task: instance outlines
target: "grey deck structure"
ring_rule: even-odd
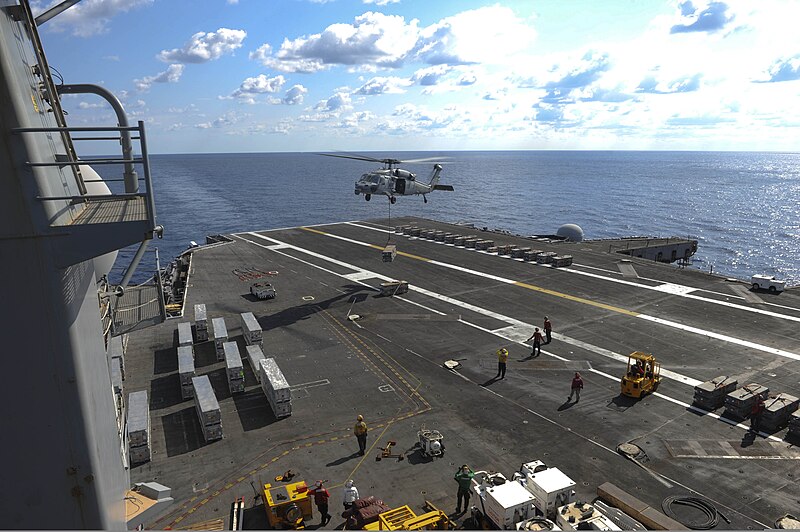
[[[181,401],[172,322],[131,333],[127,358],[127,390],[148,389],[151,397],[153,459],[130,472],[133,482],[155,478],[172,488],[176,503],[150,527],[183,526],[222,514],[237,496],[252,502],[259,485],[290,469],[307,482],[328,478],[332,509],[340,508],[340,484],[352,477],[361,495],[376,495],[393,507],[408,504],[418,511],[426,499],[448,512],[453,510],[457,486],[452,477],[460,464],[510,475],[523,463],[539,459],[574,479],[579,500],[591,500],[602,482],[613,481],[656,509],[666,496],[700,493],[731,520],[718,528],[764,528],[798,507],[800,451],[786,440],[786,427],[772,434],[747,434],[747,423],[721,418],[722,409],[711,412],[691,407],[694,386],[721,375],[766,386],[774,393],[800,394],[800,295],[794,288],[779,295],[760,294],[762,304],[751,303],[733,288],[747,285],[704,273],[607,252],[609,244],[546,242],[421,219],[404,218],[235,234],[232,243],[194,250],[187,308],[204,301],[210,315],[236,324],[239,312],[253,312],[262,328],[267,354],[278,362],[292,389],[292,416],[277,420],[247,363],[245,393],[230,396],[223,363],[216,359],[213,340],[195,345],[197,375],[208,375],[220,404],[226,439],[205,445],[191,401]],[[574,256],[572,266],[559,268],[394,233],[394,226],[403,224]],[[620,396],[619,380],[631,351],[654,353],[663,364],[659,392],[637,401]],[[254,265],[262,271],[278,271],[270,280],[280,292],[275,300],[259,301],[249,295],[249,281],[242,281],[231,271]],[[446,449],[443,459],[424,459],[415,447],[420,426],[442,432]],[[553,339],[535,359],[524,342],[547,315],[553,321]],[[361,413],[369,427],[367,455],[361,458],[351,428]],[[379,297],[380,282],[403,279],[410,282],[410,291],[402,296]],[[586,384],[579,403],[566,403],[574,371],[580,371]],[[408,457],[402,461],[373,459],[390,439]],[[637,464],[616,452],[618,444],[631,441],[644,451]],[[495,380],[499,347],[510,350],[506,379]],[[389,264],[380,258],[388,239],[397,246],[397,257]],[[624,257],[639,276],[624,276],[617,265]],[[241,330],[229,329],[229,339],[245,349]],[[461,362],[453,372],[442,367],[447,359]],[[335,511],[331,528],[342,523]]]

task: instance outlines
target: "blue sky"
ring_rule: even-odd
[[[797,151],[800,132],[800,1],[599,1],[350,0],[84,0],[39,28],[49,61],[68,83],[97,83],[119,95],[131,120],[145,120],[152,152],[159,153],[306,151],[564,149]],[[115,120],[106,105],[96,97],[71,95],[62,98],[72,125],[107,125]],[[32,0],[35,13],[55,2]]]

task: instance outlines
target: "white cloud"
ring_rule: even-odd
[[[97,103],[89,103],[84,101],[80,101],[78,105],[78,108],[83,110],[88,109],[92,109],[103,108],[107,107],[107,104]]]
[[[108,32],[111,19],[118,14],[137,8],[151,5],[154,0],[86,0],[71,7],[46,23],[46,30],[59,32],[70,31],[74,36],[87,37]],[[35,0],[30,3],[35,17],[57,4],[60,4],[62,0],[54,0],[47,2],[39,0]]]
[[[154,76],[147,76],[141,79],[135,79],[134,83],[138,91],[148,91],[153,83],[176,83],[179,81],[184,69],[184,65],[180,64],[173,64],[168,67],[166,71],[160,73]]]
[[[246,78],[236,90],[229,97],[220,97],[223,99],[235,98],[244,103],[252,104],[256,103],[255,96],[261,94],[270,94],[279,92],[282,88],[286,80],[282,75],[280,75],[270,78],[263,74],[256,77]]]
[[[334,95],[329,98],[318,103],[315,107],[316,110],[320,110],[330,112],[349,110],[351,107],[351,98],[349,93],[340,91],[335,93]]]
[[[353,92],[354,94],[365,95],[376,95],[388,93],[400,94],[406,92],[405,88],[413,84],[413,82],[407,79],[398,77],[373,77]]]
[[[385,6],[391,4],[399,3],[401,1],[399,0],[362,0],[363,4],[373,4],[379,6]]]
[[[356,17],[353,24],[338,23],[329,26],[321,33],[292,40],[285,39],[278,51],[273,54],[270,45],[264,45],[249,56],[262,62],[265,66],[286,72],[314,72],[328,68],[332,65],[373,65],[381,67],[398,67],[416,44],[419,32],[418,20],[414,19],[407,23],[403,17],[373,12],[368,12]]]
[[[243,41],[247,34],[244,30],[221,28],[214,32],[196,32],[183,47],[170,50],[162,50],[157,56],[161,61],[183,63],[202,63],[218,59],[223,55],[230,53],[241,47]]]
[[[308,93],[308,89],[302,85],[296,84],[289,89],[286,93],[282,101],[285,105],[297,105],[302,104],[305,95]]]

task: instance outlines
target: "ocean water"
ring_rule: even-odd
[[[446,160],[440,183],[453,185],[456,192],[436,191],[425,204],[420,196],[400,197],[392,207],[383,195],[368,202],[353,193],[353,184],[361,174],[380,166],[374,163],[297,153],[245,154],[151,155],[158,221],[166,228],[163,240],[155,241],[163,265],[187,247],[191,239],[203,244],[206,234],[245,231],[352,220],[412,215],[453,222],[468,222],[521,234],[554,233],[562,223],[580,224],[587,239],[640,235],[655,236],[687,236],[700,240],[692,267],[746,280],[755,272],[774,275],[800,285],[800,153],[691,152],[633,152],[517,151],[513,152],[435,152],[367,153],[373,157],[415,158],[441,156]],[[152,273],[153,256],[146,256],[134,279],[141,280]],[[133,250],[122,251],[111,277],[118,279]],[[424,180],[433,167],[431,163],[404,165]]]

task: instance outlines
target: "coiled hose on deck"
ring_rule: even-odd
[[[697,497],[677,496],[671,496],[666,498],[662,502],[662,508],[665,514],[670,517],[694,530],[706,530],[715,528],[719,521],[720,516],[730,525],[730,522],[725,515],[717,511],[716,507],[708,501]],[[684,505],[698,509],[706,515],[706,521],[684,521],[678,518],[671,508],[672,504]]]

